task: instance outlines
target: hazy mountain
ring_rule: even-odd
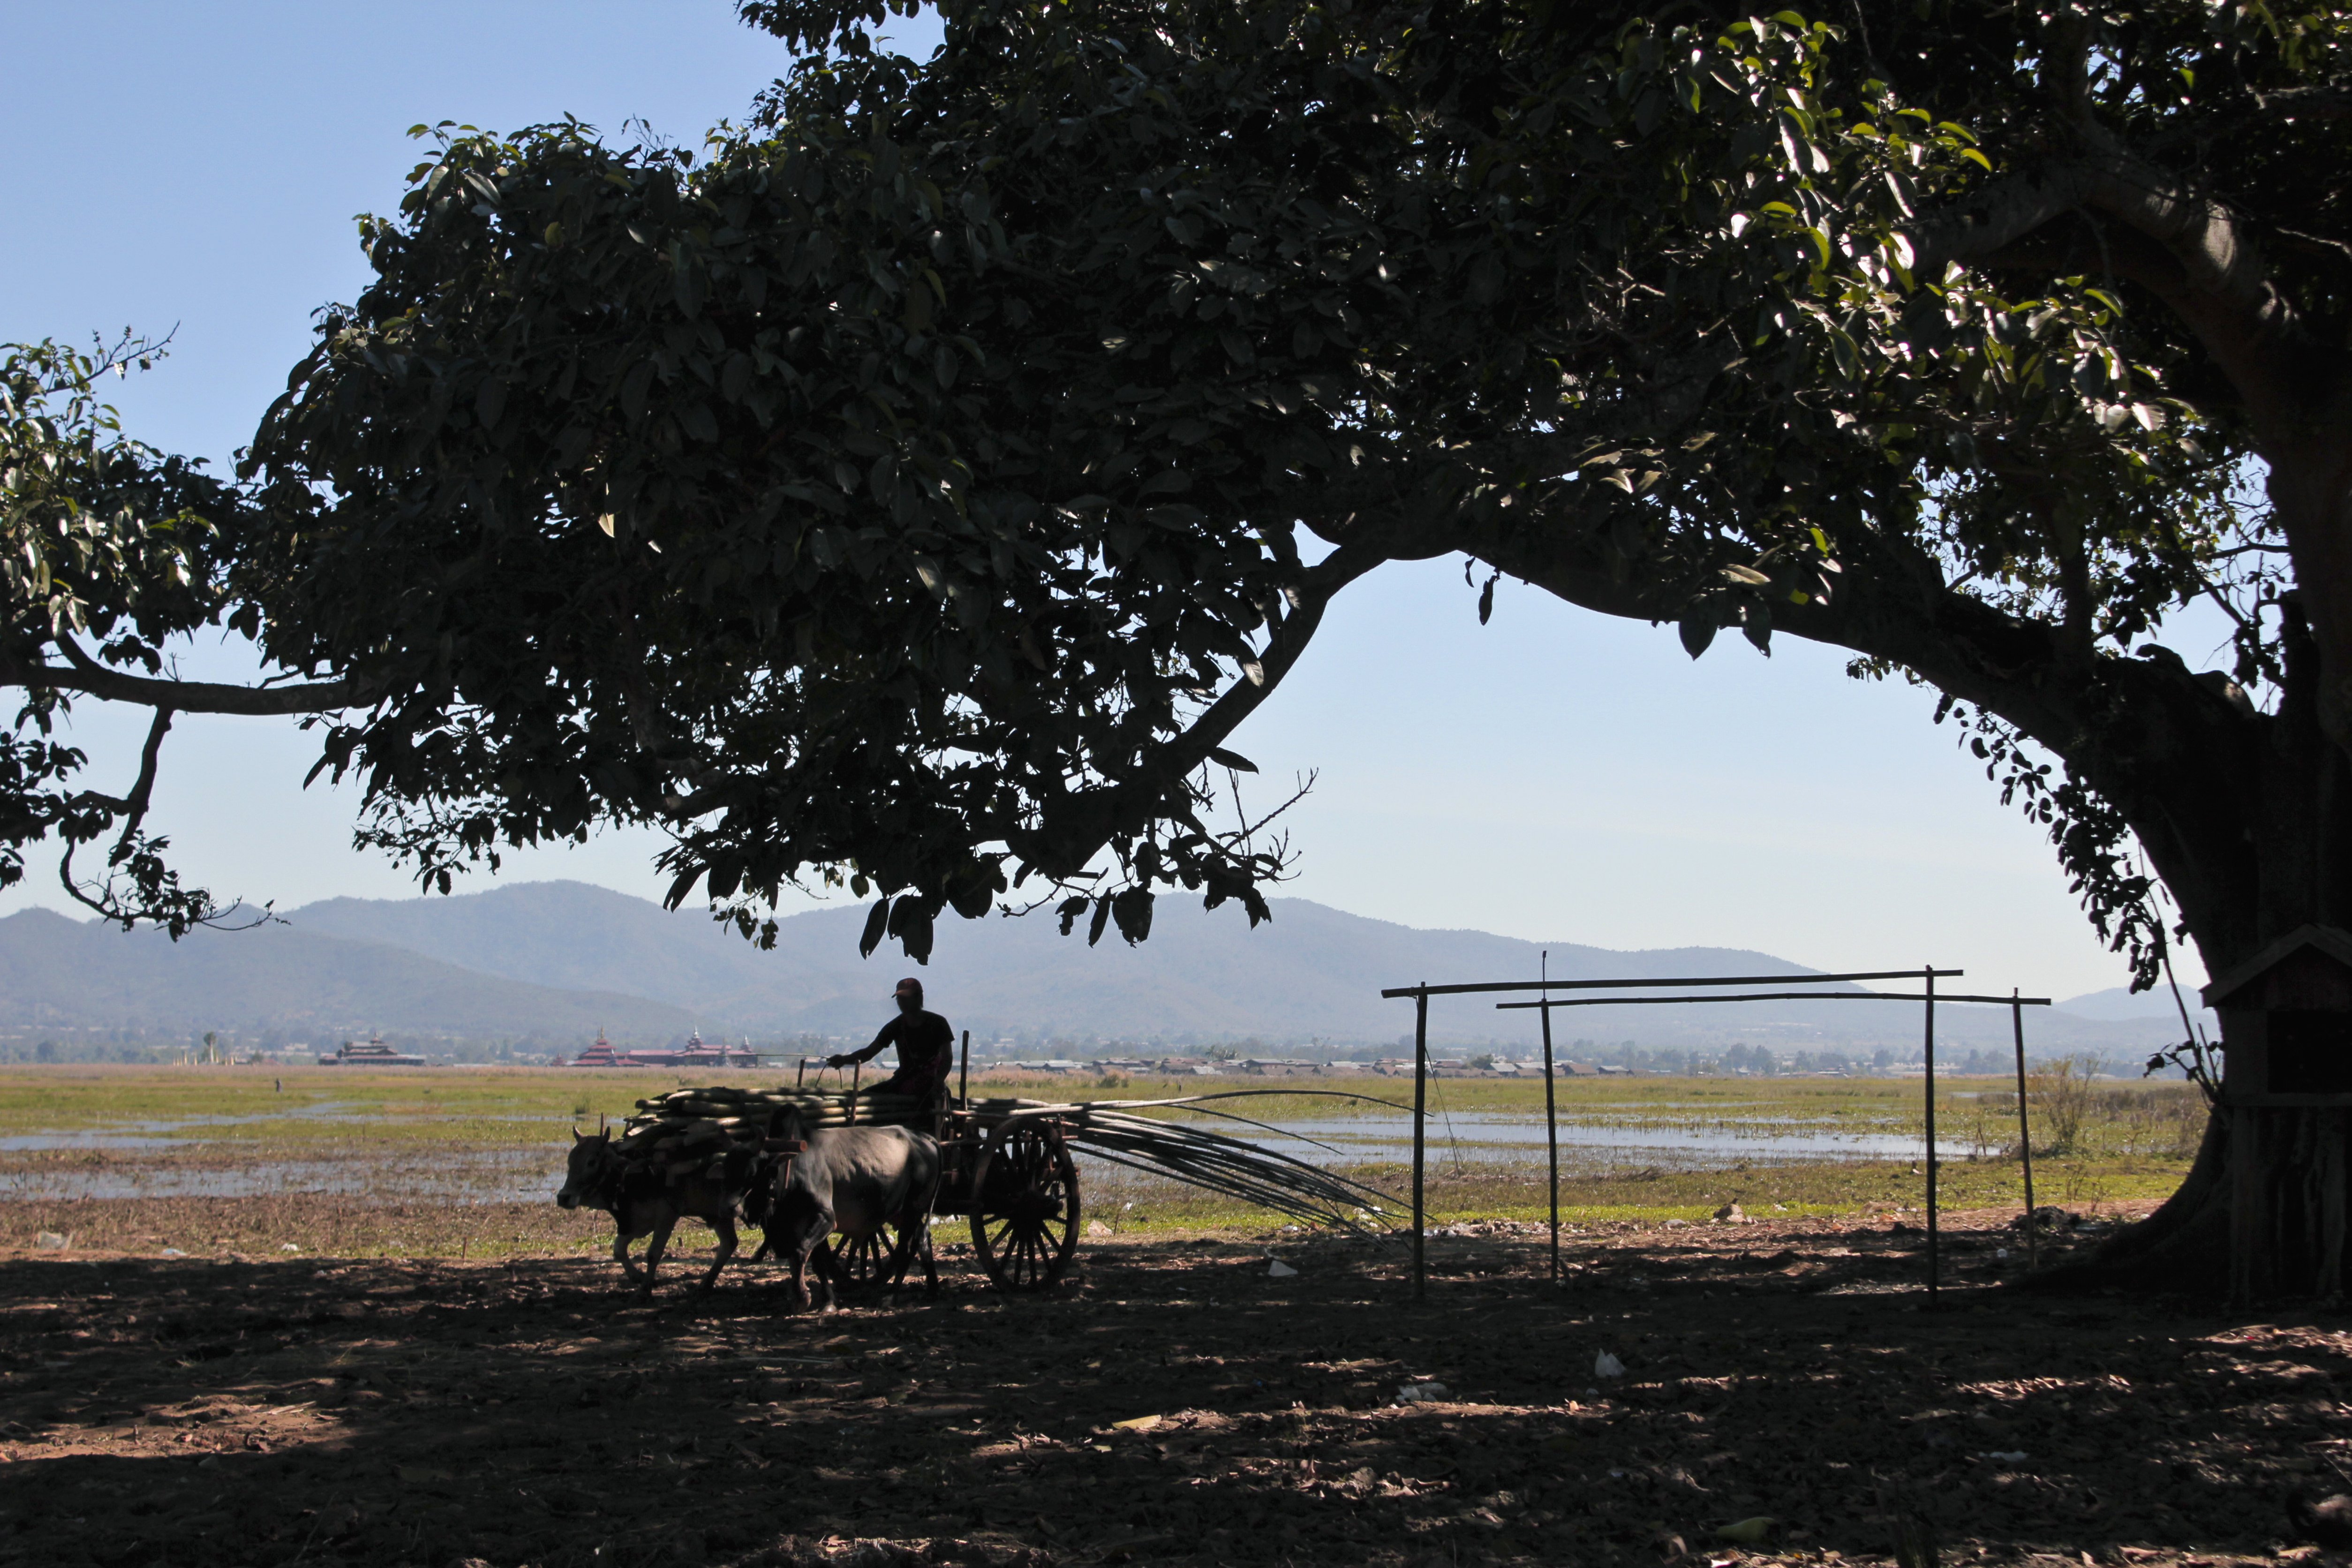
[[[2081,1017],[2109,1022],[2158,1021],[2168,1026],[2172,1037],[2179,1034],[2179,1009],[2168,986],[2137,994],[2120,987],[2091,993],[2057,1002],[2058,1008]],[[2191,1019],[2201,1024],[2211,1037],[2219,1038],[2220,1027],[2217,1016],[2202,1006],[2196,988],[2183,984],[2180,1000],[2187,1005]]]
[[[1193,900],[1161,899],[1151,940],[1139,947],[1061,937],[1051,919],[942,921],[932,963],[919,971],[889,943],[869,962],[856,955],[862,909],[823,907],[781,921],[775,950],[761,952],[698,910],[667,912],[652,902],[581,883],[541,881],[451,898],[331,900],[292,910],[284,923],[236,933],[198,931],[181,942],[32,910],[0,921],[0,1026],[268,1031],[321,1039],[366,1029],[576,1046],[603,1027],[619,1043],[677,1039],[689,1028],[772,1042],[801,1032],[862,1036],[890,1016],[889,990],[902,973],[921,973],[933,1006],[982,1039],[1261,1040],[1268,1048],[1318,1041],[1357,1049],[1392,1049],[1413,1027],[1412,1003],[1381,999],[1382,987],[1536,976],[1544,945],[1476,931],[1418,930],[1297,900],[1273,900],[1274,921],[1254,931],[1235,907],[1204,912]],[[1731,1005],[1570,1007],[1554,1014],[1554,1039],[1564,1055],[1584,1041],[1685,1048],[1889,1049],[1901,1060],[1916,1057],[1922,1010],[1911,1002],[1789,1000]],[[1807,970],[1765,953],[1710,947],[1620,952],[1562,942],[1548,949],[1553,978],[1759,976],[1759,991]],[[2178,1020],[2096,994],[2071,1010],[2035,1009],[2028,1017],[2029,1048],[2128,1054],[2174,1038]],[[1539,1037],[1534,1012],[1496,1012],[1495,995],[1433,998],[1430,1037],[1444,1047],[1476,1042],[1531,1053]],[[2008,1047],[2007,1008],[1939,1007],[1938,1041],[1955,1049]],[[1995,976],[1948,984],[1993,988]]]
[[[574,1041],[607,1026],[617,1037],[667,1038],[686,1029],[685,1013],[657,1001],[604,991],[554,989],[457,965],[398,946],[340,940],[286,926],[265,926],[239,932],[196,931],[176,944],[152,929],[131,932],[35,908],[0,920],[0,1024],[92,1026],[118,1029],[308,1031],[322,1047],[367,1031]]]
[[[1205,912],[1192,900],[1162,898],[1150,941],[1133,949],[1108,934],[1097,947],[1059,934],[1051,919],[942,921],[931,964],[919,971],[889,942],[868,962],[856,955],[862,908],[820,908],[780,921],[776,949],[762,952],[697,910],[667,912],[652,902],[580,883],[543,881],[446,899],[332,900],[299,909],[287,917],[298,931],[407,949],[486,973],[551,987],[596,986],[675,1005],[711,1030],[770,1038],[795,1032],[856,1033],[880,1026],[892,984],[904,972],[921,974],[934,1006],[979,1036],[1156,1038],[1234,1037],[1391,1045],[1413,1026],[1411,1003],[1380,999],[1382,987],[1536,975],[1545,945],[1477,931],[1418,930],[1293,899],[1273,900],[1274,921],[1253,932],[1235,907]],[[1555,1014],[1555,1037],[1564,1050],[1578,1038],[1695,1047],[1747,1041],[1787,1049],[1887,1046],[1907,1058],[1920,1042],[1921,1008],[1909,1003],[1780,1003],[1576,1008]],[[1549,945],[1549,974],[1564,978],[1801,975],[1803,968],[1764,953],[1709,947],[1623,952],[1561,942]],[[2171,1037],[2149,1020],[2085,1018],[2040,1008],[2028,1015],[2029,1047],[2132,1051]],[[1496,1013],[1493,997],[1452,997],[1432,1003],[1432,1038],[1531,1044],[1538,1037],[1532,1012]],[[2005,1046],[2010,1037],[2006,1008],[1939,1008],[1938,1037],[1958,1046]]]

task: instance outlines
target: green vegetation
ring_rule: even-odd
[[[404,1257],[571,1254],[603,1246],[609,1228],[602,1217],[562,1213],[537,1194],[552,1191],[570,1127],[627,1112],[636,1098],[677,1086],[677,1074],[563,1074],[528,1069],[355,1073],[324,1069],[79,1068],[0,1069],[0,1138],[56,1143],[0,1152],[0,1245],[24,1246],[41,1229],[71,1234],[83,1247],[304,1253]],[[1698,1169],[1641,1164],[1638,1142],[1630,1149],[1563,1148],[1562,1219],[1573,1226],[1699,1222],[1732,1202],[1759,1219],[1915,1212],[1925,1201],[1916,1161],[1759,1160],[1733,1153]],[[1562,1121],[1626,1131],[1916,1132],[1920,1110],[1916,1080],[1644,1079],[1581,1080],[1559,1086]],[[2037,1199],[2078,1209],[2160,1197],[2179,1184],[2201,1124],[2201,1106],[2186,1085],[2090,1086],[2071,1152],[2044,1153],[2037,1135]],[[1944,1161],[1940,1198],[1952,1210],[2021,1204],[2021,1173],[2014,1155],[2014,1096],[1986,1080],[1939,1084],[1939,1124],[1947,1142],[1977,1148]],[[1449,1140],[1433,1119],[1425,1198],[1433,1223],[1542,1219],[1548,1211],[1540,1144],[1514,1144],[1511,1158],[1476,1157],[1475,1137]],[[1230,1200],[1115,1169],[1087,1175],[1086,1215],[1122,1234],[1239,1232],[1279,1238],[1279,1219]],[[1542,1085],[1459,1079],[1433,1085],[1432,1112],[1539,1119]],[[1058,1099],[1149,1099],[1222,1089],[1215,1080],[1139,1080],[1107,1089],[1059,1078],[1016,1083],[992,1076],[985,1092]],[[1286,1099],[1270,1088],[1219,1107],[1277,1124],[1383,1108],[1339,1099]],[[1410,1189],[1410,1165],[1382,1157],[1349,1173],[1401,1198]],[[1287,1084],[1409,1100],[1412,1086],[1377,1079]]]

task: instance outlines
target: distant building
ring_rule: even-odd
[[[575,1067],[646,1068],[747,1068],[759,1066],[759,1058],[747,1041],[740,1047],[704,1041],[697,1030],[683,1047],[614,1050],[600,1029],[598,1039],[569,1065]]]
[[[319,1066],[381,1067],[424,1067],[429,1064],[424,1056],[399,1053],[382,1041],[379,1035],[372,1034],[370,1041],[364,1044],[345,1041],[333,1055],[321,1055],[316,1058]]]
[[[610,1068],[624,1065],[601,1027],[596,1040],[568,1065],[573,1067]]]

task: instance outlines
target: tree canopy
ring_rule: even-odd
[[[21,689],[21,701],[0,742],[0,889],[24,879],[28,849],[46,841],[58,848],[59,880],[76,900],[126,927],[151,920],[180,936],[193,926],[238,917],[205,889],[183,887],[168,862],[169,839],[147,830],[147,816],[164,738],[177,711],[282,714],[341,701],[336,685],[243,687],[178,679],[169,666],[173,640],[211,625],[253,631],[260,608],[229,584],[247,531],[243,496],[194,463],[128,438],[99,394],[105,374],[151,367],[163,346],[129,337],[85,355],[51,343],[0,345],[0,684]],[[136,777],[121,795],[80,784],[90,759],[57,734],[77,699],[125,702],[152,712]],[[76,867],[77,851],[111,835],[101,868]]]
[[[1760,17],[1707,5],[1085,4],[944,5],[945,47],[916,63],[871,44],[881,8],[751,4],[744,14],[808,51],[750,118],[695,149],[613,145],[574,121],[497,137],[443,130],[396,215],[365,226],[374,283],[335,310],[253,448],[259,525],[238,565],[272,656],[353,683],[328,756],[368,781],[371,837],[439,877],[467,858],[615,817],[668,826],[675,900],[699,890],[751,925],[793,879],[845,879],[919,953],[941,909],[978,914],[1020,886],[1139,938],[1155,891],[1181,885],[1251,906],[1284,856],[1260,825],[1211,816],[1225,740],[1301,656],[1331,595],[1383,561],[1459,553],[1509,574],[1597,610],[1674,623],[1695,657],[1723,630],[1810,637],[1944,690],[2001,785],[2048,825],[2095,919],[2152,979],[2165,936],[2138,845],[2216,965],[2323,895],[2286,893],[2281,858],[2339,855],[2312,782],[2340,767],[2351,610],[2333,585],[2344,530],[2345,22],[2329,10],[2189,4],[2014,8],[1958,0]],[[2235,670],[2201,674],[2143,638],[2198,596],[2224,601],[2242,629]],[[2250,802],[2302,792],[2269,844],[2248,841]]]

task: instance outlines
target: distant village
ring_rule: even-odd
[[[862,1047],[868,1037],[804,1033],[761,1043],[707,1039],[698,1031],[665,1044],[616,1046],[604,1036],[572,1047],[541,1038],[498,1042],[452,1036],[339,1032],[323,1042],[288,1037],[286,1029],[184,1032],[63,1026],[0,1026],[0,1063],[112,1062],[131,1065],[222,1065],[365,1067],[503,1066],[583,1069],[660,1069],[814,1074],[824,1057]],[[1271,1048],[1262,1040],[1085,1040],[1034,1035],[972,1041],[970,1069],[974,1077],[1259,1077],[1411,1076],[1413,1065],[1410,1037],[1379,1045],[1321,1040]],[[1780,1050],[1743,1042],[1711,1051],[1580,1039],[1564,1045],[1553,1065],[1559,1079],[1597,1079],[1615,1076],[1919,1077],[1924,1069],[1917,1050]],[[1544,1063],[1520,1045],[1432,1043],[1430,1070],[1439,1078],[1542,1079]],[[1937,1061],[1938,1075],[1978,1076],[2013,1070],[2009,1052],[1948,1049]]]

